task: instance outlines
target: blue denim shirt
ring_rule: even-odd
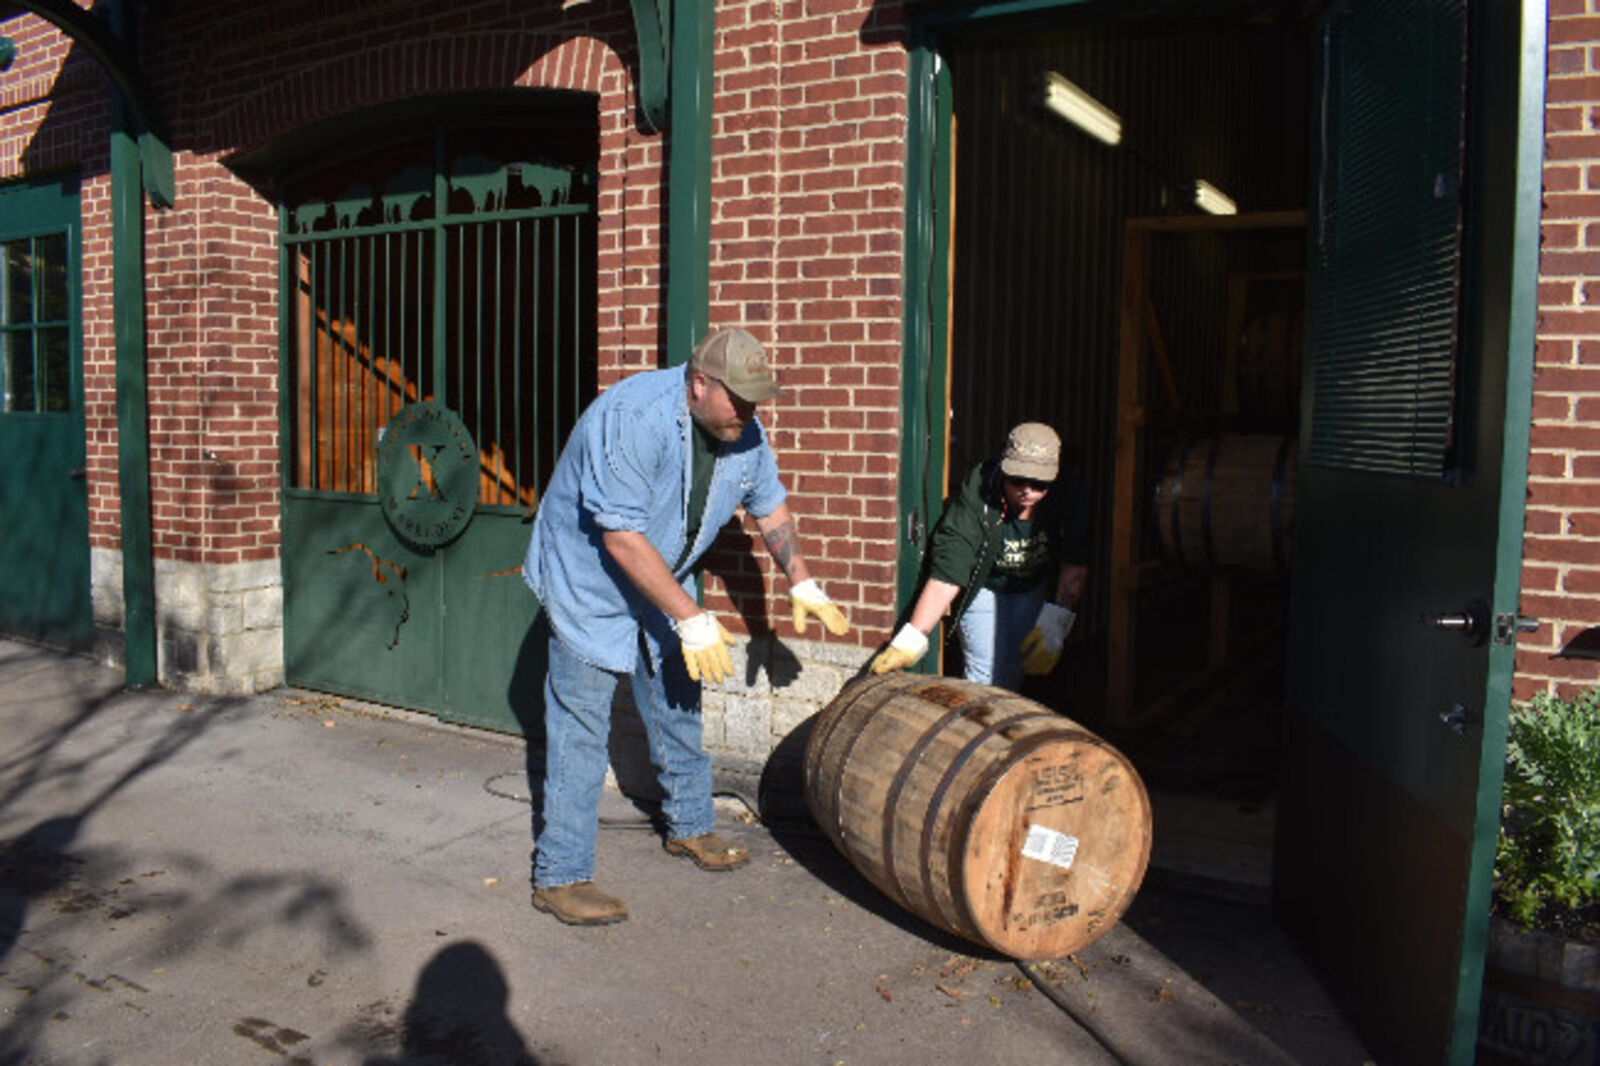
[[[523,568],[524,580],[542,602],[556,637],[584,661],[612,671],[632,671],[637,661],[640,627],[644,629],[652,663],[659,663],[662,644],[675,640],[668,617],[647,601],[602,545],[602,535],[609,530],[642,532],[670,567],[684,551],[691,480],[690,419],[684,368],[676,367],[636,374],[607,389],[584,411],[562,453],[539,506]],[[763,427],[753,419],[737,442],[720,444],[697,538],[675,575],[690,594],[695,565],[740,505],[757,518],[770,514],[787,498]]]

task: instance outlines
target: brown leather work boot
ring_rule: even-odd
[[[704,871],[719,872],[735,869],[748,863],[750,857],[747,850],[732,843],[713,831],[693,837],[687,838],[671,838],[664,841],[664,848],[670,854],[688,857]]]
[[[604,925],[623,921],[628,918],[628,912],[622,900],[601,891],[590,880],[548,888],[535,887],[531,903],[535,909],[552,915],[565,924],[580,926]]]

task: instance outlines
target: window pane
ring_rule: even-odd
[[[3,261],[4,277],[3,290],[4,310],[3,320],[5,324],[32,322],[32,281],[30,239],[5,242],[3,249]]]
[[[65,412],[71,410],[71,387],[68,333],[65,327],[39,330],[38,338],[44,382],[44,410],[51,412]]]
[[[3,362],[5,383],[5,410],[15,412],[32,412],[36,410],[35,395],[35,376],[30,333],[23,332],[0,335],[0,362]]]
[[[64,321],[68,316],[68,290],[66,278],[66,234],[52,234],[35,239],[34,246],[35,259],[34,268],[38,276],[39,321]]]

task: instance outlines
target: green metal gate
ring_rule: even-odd
[[[545,650],[534,628],[539,606],[518,575],[534,506],[577,415],[595,391],[595,214],[592,140],[571,134],[538,136],[521,129],[448,130],[337,165],[295,183],[280,216],[285,460],[284,543],[286,673],[290,683],[426,710],[454,720],[518,732],[537,703]]]
[[[79,204],[76,178],[0,189],[0,453],[8,456],[8,469],[0,489],[0,631],[82,649],[92,642],[87,491],[85,477],[85,434],[79,318]]]

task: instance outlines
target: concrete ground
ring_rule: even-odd
[[[571,929],[529,908],[527,779],[519,741],[293,689],[238,700],[120,689],[120,672],[26,644],[0,640],[0,1064],[540,1064],[544,1066],[969,1063],[1361,1065],[1367,1055],[1263,911],[1145,886],[1122,923],[1073,958],[1021,967],[933,928],[890,904],[801,822],[763,825],[735,798],[722,801],[722,829],[754,852],[749,868],[712,876],[666,854],[620,794],[607,794],[597,880],[630,904],[631,921],[598,929]]]

